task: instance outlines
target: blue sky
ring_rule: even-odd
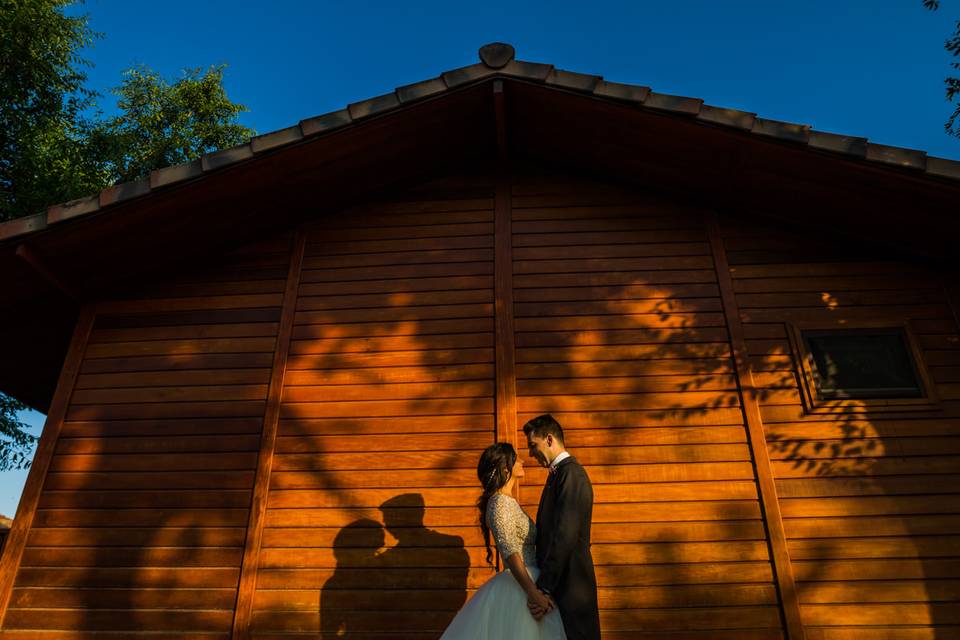
[[[27,470],[0,471],[0,514],[13,518],[27,475]],[[20,419],[29,425],[28,431],[39,438],[45,416],[35,411],[21,413]]]
[[[960,159],[960,140],[946,137],[941,126],[951,111],[942,94],[950,57],[942,47],[960,13],[960,0],[943,0],[940,11],[926,11],[919,0],[767,1],[593,2],[338,2],[171,0],[159,4],[125,0],[89,0],[78,9],[89,14],[92,27],[105,35],[87,55],[94,64],[89,83],[104,92],[118,83],[122,69],[142,62],[172,78],[186,67],[228,63],[226,84],[231,98],[251,108],[242,121],[262,133],[287,126],[301,120],[477,60],[478,46],[497,39],[515,45],[519,59],[551,63],[563,69],[602,75],[611,80],[649,85],[656,91],[704,98],[708,103],[757,112],[760,116],[809,124],[821,130],[864,136],[878,142],[927,150],[931,154]]]
[[[513,43],[520,59],[550,63],[567,70],[602,75],[610,80],[648,85],[656,91],[703,98],[707,103],[755,112],[764,117],[808,124],[820,130],[867,137],[875,142],[925,150],[932,155],[960,160],[960,139],[947,137],[942,126],[952,109],[942,95],[950,57],[942,46],[960,15],[960,0],[943,0],[939,12],[926,11],[919,0],[769,1],[593,2],[339,2],[170,0],[160,3],[125,0],[90,0],[70,11],[88,13],[92,28],[105,35],[84,55],[95,65],[89,71],[89,86],[106,94],[119,83],[123,69],[143,63],[174,79],[183,68],[228,63],[225,82],[230,97],[251,109],[240,120],[262,134],[476,61],[478,47],[490,41]],[[0,512],[12,515],[26,474],[0,472]],[[27,419],[38,426],[43,417],[32,413]],[[109,112],[112,102],[107,94],[101,104]]]

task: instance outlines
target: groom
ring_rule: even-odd
[[[542,493],[537,515],[536,555],[540,573],[536,585],[558,606],[568,640],[601,640],[596,580],[590,548],[590,538],[593,498],[592,486],[585,470],[565,449],[561,425],[550,415],[544,414],[529,421],[523,427],[530,455],[550,471]],[[539,620],[547,611],[528,601],[531,613]]]

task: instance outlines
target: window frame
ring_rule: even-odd
[[[830,413],[847,407],[887,408],[898,411],[922,410],[927,411],[941,409],[941,404],[910,320],[879,320],[875,321],[860,321],[850,325],[839,325],[835,322],[786,322],[788,338],[790,342],[802,400],[807,413]],[[802,334],[808,331],[846,333],[854,333],[859,330],[899,330],[903,338],[923,395],[919,397],[865,398],[852,396],[848,397],[819,398],[817,388],[813,357]]]

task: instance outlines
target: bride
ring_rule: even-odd
[[[561,616],[552,601],[537,588],[535,581],[539,574],[535,553],[536,526],[511,495],[518,479],[524,476],[523,465],[513,446],[507,443],[496,443],[483,451],[476,471],[484,492],[478,502],[480,521],[487,552],[487,562],[492,565],[491,532],[506,568],[482,585],[457,614],[440,640],[566,640]],[[528,601],[549,612],[538,621],[533,616],[528,608]]]

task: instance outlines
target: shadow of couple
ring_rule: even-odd
[[[319,606],[322,637],[335,638],[362,637],[389,628],[400,637],[407,633],[423,638],[423,633],[436,631],[438,637],[466,600],[470,558],[461,537],[432,530],[424,526],[425,502],[420,493],[405,493],[393,497],[380,505],[383,523],[367,518],[358,519],[343,527],[334,538],[333,546],[336,568],[321,590]],[[387,532],[398,542],[385,549]]]

